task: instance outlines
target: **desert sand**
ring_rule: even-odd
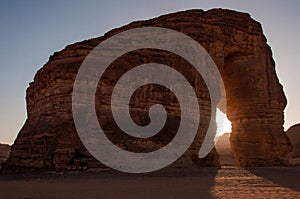
[[[49,173],[44,174],[8,175],[0,175],[0,198],[22,198],[26,199],[43,198],[142,198],[245,198],[300,198],[300,186],[299,182],[300,176],[300,167],[283,167],[261,168],[251,168],[247,169],[227,166],[220,168],[205,167],[193,170],[177,172],[177,171],[164,173],[158,172],[147,174],[138,174],[138,175],[119,173],[103,173],[95,172],[77,173],[79,172],[65,174]]]

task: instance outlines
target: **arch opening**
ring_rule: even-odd
[[[220,165],[223,166],[237,166],[237,163],[235,159],[234,160],[233,152],[230,146],[230,136],[232,129],[230,120],[228,119],[226,114],[222,112],[219,108],[217,108],[216,115],[217,130],[216,135],[214,140],[215,144],[215,147],[220,159]]]

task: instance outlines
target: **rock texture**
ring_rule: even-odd
[[[75,130],[72,115],[71,99],[74,80],[78,69],[84,59],[93,48],[106,39],[120,32],[137,27],[150,26],[163,27],[179,31],[191,37],[202,45],[208,51],[220,70],[225,83],[227,98],[227,115],[232,123],[231,145],[237,162],[242,166],[278,165],[284,164],[286,155],[291,149],[289,141],[283,131],[283,111],[286,105],[286,99],[275,72],[275,65],[270,47],[268,46],[260,24],[251,18],[249,14],[220,9],[214,9],[208,11],[192,10],[169,14],[145,21],[134,22],[120,28],[112,30],[101,37],[84,41],[70,45],[61,51],[53,54],[43,68],[38,71],[28,89],[26,98],[28,119],[18,135],[12,148],[12,152],[6,163],[6,170],[18,171],[35,170],[77,170],[89,168],[106,168],[94,159],[86,150],[81,143]],[[216,165],[218,161],[218,156],[214,149],[205,159],[199,159],[197,155],[207,128],[210,115],[210,102],[206,87],[201,77],[197,76],[194,70],[185,60],[168,52],[150,49],[143,49],[126,54],[115,61],[107,72],[105,77],[98,87],[97,96],[101,96],[102,101],[97,103],[96,107],[100,123],[102,122],[108,136],[117,145],[130,151],[149,151],[157,149],[172,139],[180,116],[178,104],[176,100],[168,90],[152,85],[142,88],[141,92],[137,92],[132,103],[132,117],[138,123],[143,124],[147,123],[147,105],[156,102],[161,102],[165,104],[171,122],[166,124],[167,136],[161,134],[150,139],[134,139],[123,134],[115,125],[111,116],[109,97],[116,79],[127,70],[134,66],[151,62],[157,62],[168,65],[177,69],[188,78],[191,84],[199,94],[201,114],[201,126],[194,142],[190,148],[173,166],[178,167],[209,165]],[[141,94],[148,89],[152,89],[148,97]],[[143,98],[152,99],[146,103]]]
[[[294,125],[287,130],[286,133],[293,147],[293,150],[291,154],[289,155],[293,158],[300,158],[300,124],[295,124],[297,125]]]
[[[10,152],[10,150],[11,146],[7,144],[0,144],[0,167],[2,163],[6,161],[9,156]]]
[[[237,165],[237,164],[234,158],[232,150],[230,144],[230,134],[232,133],[224,133],[224,134],[216,138],[215,147],[220,157],[220,165],[228,165],[232,166],[233,165]]]

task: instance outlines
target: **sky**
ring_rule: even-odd
[[[292,125],[300,122],[300,107],[298,103],[300,99],[300,70],[298,59],[299,53],[298,48],[300,43],[298,37],[300,33],[300,1],[296,0],[222,0],[145,0],[94,1],[92,0],[82,1],[75,0],[71,1],[63,0],[57,1],[33,0],[21,1],[23,0],[7,1],[0,0],[0,143],[13,143],[26,118],[26,108],[25,97],[26,89],[36,73],[48,60],[50,55],[63,49],[66,45],[87,39],[100,36],[111,29],[121,26],[133,21],[147,19],[173,12],[191,9],[197,9],[226,8],[250,13],[253,18],[261,23],[276,62],[276,70],[288,100],[288,104],[285,110],[285,130]],[[226,122],[223,132],[230,130],[230,123]]]

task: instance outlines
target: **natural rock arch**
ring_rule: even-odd
[[[81,143],[75,129],[72,116],[72,88],[77,71],[80,65],[89,52],[102,41],[115,34],[128,29],[145,26],[155,26],[173,29],[184,33],[200,43],[212,57],[222,74],[226,89],[227,101],[227,115],[232,123],[231,145],[237,162],[241,166],[285,165],[286,155],[291,149],[290,143],[283,131],[283,111],[286,105],[286,99],[281,86],[276,75],[271,49],[267,44],[260,24],[251,18],[248,14],[222,9],[214,9],[208,11],[192,10],[170,14],[144,21],[138,21],[106,33],[103,37],[88,40],[70,45],[63,50],[52,55],[44,67],[38,71],[34,79],[27,90],[26,98],[28,119],[21,130],[13,146],[10,156],[5,165],[6,170],[77,170],[94,167],[105,168],[88,153]],[[186,61],[166,52],[148,49],[138,51],[127,54],[116,61],[115,66],[118,70],[111,70],[103,84],[105,89],[98,92],[105,100],[99,117],[103,119],[109,135],[114,139],[119,146],[129,150],[133,150],[132,145],[137,145],[140,150],[153,150],[163,145],[162,138],[158,136],[151,140],[135,140],[128,138],[125,142],[114,136],[114,132],[119,130],[112,126],[112,120],[105,116],[109,115],[107,95],[113,87],[112,78],[119,77],[119,73],[135,65],[156,61],[175,67],[181,64],[180,72],[190,77],[192,86],[204,93],[198,96],[201,100],[200,105],[202,111],[199,131],[193,144],[183,156],[172,165],[176,167],[211,165],[218,165],[218,156],[214,149],[205,159],[199,159],[197,155],[207,128],[210,115],[209,100],[205,85],[201,77],[194,75],[193,71]],[[171,95],[161,88],[147,87],[142,89],[152,89],[152,95],[173,101]],[[144,119],[145,109],[138,106],[133,112],[134,117],[138,123]],[[180,113],[176,107],[166,105],[170,112],[169,116],[177,121]],[[165,128],[171,129],[177,124],[172,123]],[[142,95],[137,94],[135,99],[142,99]],[[146,141],[151,143],[144,147]],[[173,138],[171,133],[168,138]]]

